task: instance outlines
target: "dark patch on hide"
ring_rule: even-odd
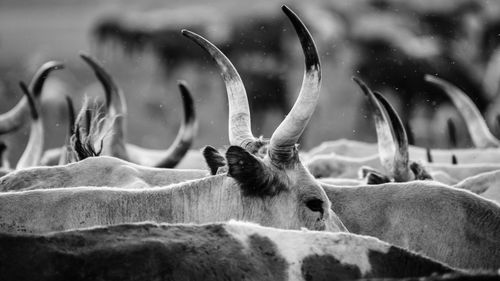
[[[240,242],[227,233],[222,225],[189,226],[181,225],[156,226],[149,224],[142,225],[121,225],[92,230],[74,231],[44,236],[27,236],[0,234],[0,280],[6,281],[13,280],[118,280],[122,281],[135,280],[286,280],[288,270],[286,261],[279,255],[273,242],[267,238],[254,235],[249,237],[249,249],[244,249]]]
[[[221,167],[225,166],[226,164],[225,158],[220,154],[218,150],[211,146],[207,146],[203,149],[202,153],[209,169],[212,176],[213,175],[217,174],[218,169]]]
[[[272,196],[287,188],[286,186],[277,173],[273,171],[261,160],[251,154],[243,148],[236,146],[230,146],[226,153],[226,158],[228,165],[228,175],[236,180],[240,184],[245,195],[252,196]]]
[[[303,278],[307,281],[325,281],[346,280],[350,280],[357,279],[362,277],[360,270],[357,266],[353,265],[343,264],[338,260],[334,257],[330,255],[310,255],[305,258],[302,262],[301,270]]]
[[[365,277],[380,278],[384,277],[387,278],[398,278],[411,277],[428,276],[434,273],[440,274],[454,272],[451,268],[439,262],[423,256],[421,256],[395,246],[391,246],[388,252],[384,253],[372,250],[368,251],[369,262],[371,265],[371,272]]]

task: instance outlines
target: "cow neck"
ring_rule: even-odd
[[[158,212],[158,221],[162,222],[177,223],[203,223],[219,221],[226,221],[232,219],[243,219],[245,216],[244,208],[245,202],[244,197],[237,183],[233,179],[223,175],[218,175],[190,181],[168,186],[169,187],[161,190],[162,203],[158,203],[162,205]]]

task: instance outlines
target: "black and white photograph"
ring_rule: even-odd
[[[252,0],[140,0],[0,0],[0,281],[213,281],[217,280],[278,281],[383,280],[445,281],[500,280],[500,0]]]

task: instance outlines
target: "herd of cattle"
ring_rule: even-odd
[[[29,122],[31,129],[28,144],[16,167],[12,169],[5,158],[1,156],[0,201],[0,280],[353,280],[357,279],[500,280],[500,163],[500,142],[490,132],[474,103],[456,86],[436,76],[426,75],[425,81],[447,94],[463,115],[477,149],[431,150],[410,145],[402,122],[393,107],[380,93],[374,92],[360,79],[352,78],[368,102],[376,128],[378,144],[342,140],[326,142],[310,151],[301,151],[297,144],[317,105],[321,82],[321,66],[316,46],[307,28],[295,13],[283,5],[283,10],[297,33],[305,58],[305,70],[300,92],[291,110],[269,139],[255,137],[252,132],[248,99],[242,80],[233,64],[213,43],[193,32],[182,29],[182,34],[204,49],[217,63],[226,87],[229,104],[229,147],[219,150],[207,145],[201,152],[190,148],[197,131],[197,120],[191,95],[185,82],[179,82],[185,113],[183,123],[173,144],[167,151],[150,150],[126,142],[127,109],[123,93],[112,77],[96,59],[86,54],[80,56],[92,69],[105,90],[105,104],[101,106],[92,101],[85,101],[77,116],[70,114],[71,128],[60,148],[43,151],[43,124],[40,99],[44,83],[51,72],[63,68],[63,64],[53,61],[43,64],[29,85],[20,84],[25,96],[14,108],[0,116],[0,134],[12,132]],[[69,113],[75,112],[68,97]],[[9,148],[2,144],[1,153]]]

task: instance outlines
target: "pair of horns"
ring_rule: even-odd
[[[404,125],[394,109],[386,99],[377,92],[373,93],[369,87],[364,82],[357,78],[353,78],[367,98],[372,111],[375,122],[378,142],[380,160],[384,168],[391,173],[396,182],[404,182],[414,179],[411,171],[409,163],[408,140]]]
[[[463,118],[471,137],[472,141],[477,148],[495,148],[500,147],[500,142],[490,131],[485,121],[480,112],[471,99],[461,90],[459,88],[448,82],[435,76],[430,75],[426,75],[425,80],[443,90],[451,100]]]
[[[97,60],[89,55],[81,53],[80,57],[91,67],[104,89],[106,100],[106,109],[109,115],[118,116],[114,121],[114,129],[112,137],[123,147],[122,155],[114,155],[127,160],[130,157],[126,151],[124,140],[126,133],[126,122],[127,108],[123,92],[118,86],[112,77]],[[197,121],[195,112],[194,101],[185,81],[178,81],[178,84],[183,102],[184,112],[182,123],[175,140],[168,149],[160,161],[154,164],[155,167],[164,168],[172,168],[180,162],[191,146],[197,131]],[[112,142],[112,146],[117,144]]]
[[[292,156],[296,144],[308,123],[314,111],[318,100],[321,78],[321,71],[319,58],[315,44],[310,33],[297,15],[286,6],[282,6],[282,9],[291,22],[299,38],[305,58],[305,70],[302,84],[299,95],[293,107],[290,112],[274,132],[271,138],[268,153],[274,160],[288,159]],[[257,141],[251,131],[251,124],[249,108],[247,96],[245,88],[241,78],[237,71],[229,59],[214,45],[206,39],[196,33],[186,30],[182,30],[182,34],[192,40],[208,52],[218,65],[226,87],[229,104],[229,140],[231,145],[237,145],[247,149]]]
[[[37,92],[31,92],[24,82],[20,82],[20,86],[27,101],[28,106],[30,115],[32,120],[31,125],[29,139],[27,145],[20,158],[16,166],[16,169],[21,169],[36,166],[40,164],[41,156],[43,152],[44,140],[44,135],[43,126],[41,118],[41,108],[40,99],[41,91],[43,84],[36,88]]]
[[[29,118],[29,114],[30,109],[29,102],[27,96],[24,96],[16,105],[13,109],[5,113],[0,115],[0,134],[8,133],[20,128],[25,122]],[[64,68],[63,64],[59,62],[55,61],[49,61],[44,64],[38,69],[29,85],[27,88],[28,92],[33,94],[34,98],[37,99],[41,94],[43,86],[48,76],[52,71]]]

